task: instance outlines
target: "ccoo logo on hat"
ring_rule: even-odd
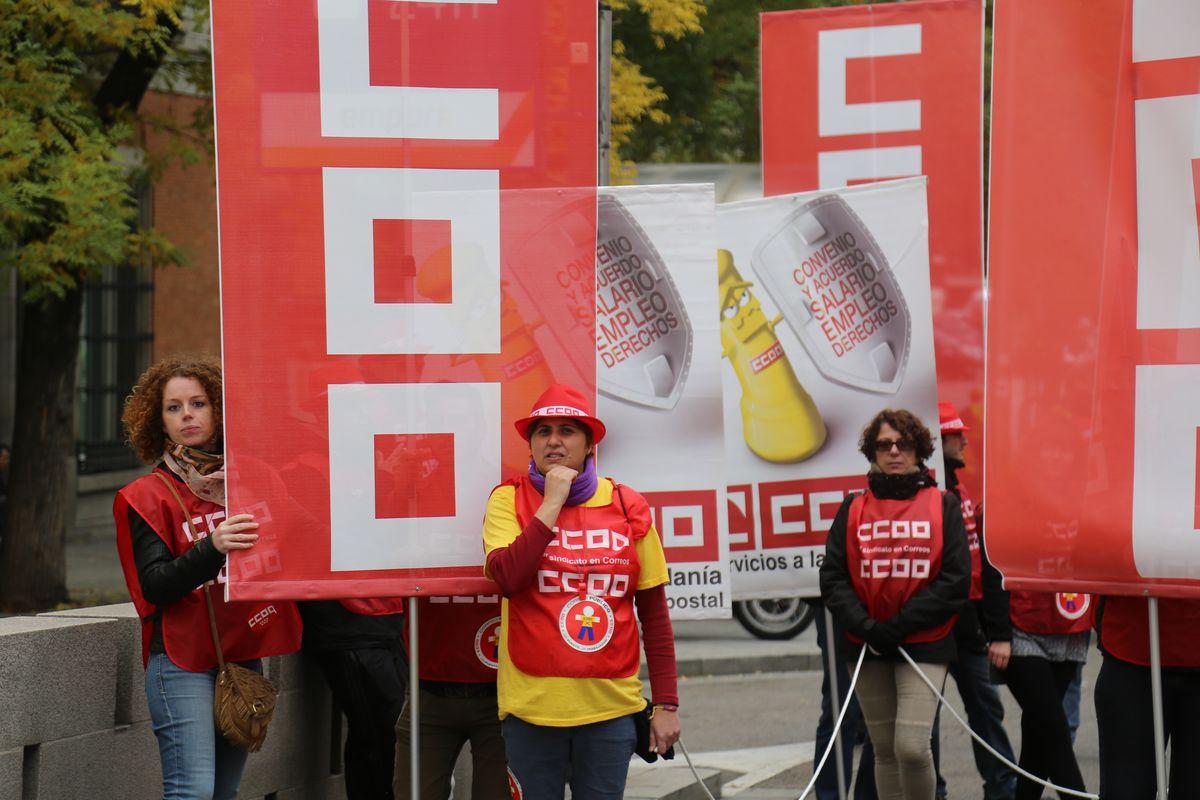
[[[582,392],[573,387],[562,384],[554,384],[547,389],[533,404],[530,414],[514,422],[514,427],[524,439],[529,439],[529,430],[535,421],[545,418],[574,418],[591,430],[593,443],[598,443],[604,438],[606,431],[604,424],[591,413],[592,403]]]

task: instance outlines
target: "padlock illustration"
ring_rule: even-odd
[[[910,352],[911,316],[893,267],[871,231],[843,198],[834,193],[809,200],[789,214],[757,245],[750,260],[753,271],[818,370],[828,379],[862,390],[894,395],[902,384]]]
[[[765,460],[778,463],[798,462],[811,457],[822,447],[827,435],[826,427],[814,401],[800,383],[774,330],[782,317],[768,320],[758,300],[749,289],[754,285],[741,277],[729,250],[718,250],[719,286],[721,299],[721,327],[722,355],[730,361],[742,389],[741,408],[744,438],[751,451]]]

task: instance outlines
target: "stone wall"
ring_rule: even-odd
[[[143,687],[139,624],[132,603],[0,619],[0,800],[135,800],[161,798],[161,772]],[[239,796],[251,800],[329,800],[344,797],[340,772],[340,719],[333,719],[331,699],[318,669],[298,655],[267,658],[264,671],[280,690],[278,705],[264,750],[250,756]]]

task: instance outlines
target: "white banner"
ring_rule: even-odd
[[[599,192],[596,270],[597,413],[609,430],[599,454],[600,471],[643,493],[649,503],[670,565],[669,603],[673,619],[730,617],[731,599],[728,554],[719,330],[715,313],[717,297],[714,188],[708,184],[608,187]]]
[[[858,449],[862,429],[881,408],[906,408],[919,416],[933,433],[938,448],[929,464],[942,481],[943,469],[938,431],[936,371],[933,344],[925,178],[916,178],[843,189],[787,195],[720,205],[717,214],[718,258],[723,376],[731,571],[736,599],[819,595],[818,571],[828,531],[846,492],[864,487],[868,463]]]

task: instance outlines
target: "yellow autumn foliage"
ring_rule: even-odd
[[[629,142],[635,123],[645,117],[662,124],[670,120],[669,116],[657,106],[667,98],[665,91],[651,77],[644,74],[639,66],[626,57],[624,44],[614,36],[610,93],[611,101],[611,139],[610,182],[614,184],[632,183],[637,174],[633,162],[621,158],[621,148]],[[660,48],[665,47],[667,37],[678,39],[686,34],[702,32],[700,18],[707,11],[703,0],[610,0],[615,15],[635,5],[646,14],[655,43]]]

